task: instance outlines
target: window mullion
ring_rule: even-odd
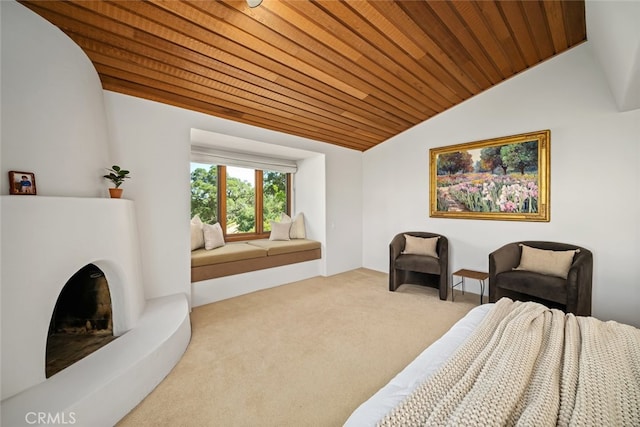
[[[264,232],[263,227],[263,170],[255,170],[255,202],[256,234],[260,235]]]
[[[288,173],[286,175],[286,212],[288,215],[292,215],[292,174]]]
[[[222,165],[218,165],[218,221],[223,231],[223,233],[226,237],[227,224],[226,193],[226,167]]]

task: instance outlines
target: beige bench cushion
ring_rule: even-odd
[[[250,245],[245,242],[239,242],[237,243],[228,243],[221,247],[210,250],[200,249],[191,252],[191,267],[197,267],[207,265],[220,264],[240,260],[258,258],[267,256],[267,250],[258,246]]]
[[[268,251],[269,256],[318,249],[322,248],[320,242],[306,239],[294,239],[287,241],[259,240],[254,240],[247,242],[250,245],[261,248]]]

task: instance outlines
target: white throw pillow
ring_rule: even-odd
[[[281,218],[281,222],[291,222],[290,235],[291,239],[306,239],[306,231],[305,227],[304,216],[302,212],[299,212],[293,220],[286,214],[282,212]]]
[[[282,222],[270,221],[271,229],[269,240],[277,240],[286,241],[290,240],[289,234],[292,222]]]
[[[197,215],[192,218],[190,222],[191,238],[191,251],[201,248],[205,246],[203,231],[203,224],[201,220],[198,215]]]
[[[520,264],[513,270],[522,270],[560,277],[566,279],[572,264],[575,253],[579,252],[579,249],[574,250],[560,251],[546,250],[534,248],[521,244],[520,245],[522,249]]]
[[[436,250],[439,237],[423,238],[404,234],[405,240],[405,248],[402,254],[410,254],[430,256],[435,258],[439,258]]]
[[[224,238],[223,234],[222,229],[219,223],[213,224],[204,224],[203,228],[204,240],[204,246],[206,250],[209,250],[224,246],[225,244]]]

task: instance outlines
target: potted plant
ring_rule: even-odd
[[[131,178],[127,175],[131,172],[130,171],[123,169],[117,165],[113,165],[111,169],[106,169],[111,172],[103,177],[109,180],[114,184],[114,188],[109,188],[111,198],[120,198],[122,194],[123,189],[119,188],[126,178]]]

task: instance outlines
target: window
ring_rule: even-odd
[[[220,222],[227,241],[269,237],[270,221],[278,221],[282,212],[290,213],[290,198],[291,174],[282,172],[191,162],[191,216],[198,214],[204,223]]]
[[[218,221],[218,166],[191,162],[191,216],[199,215],[203,222],[212,224]]]

